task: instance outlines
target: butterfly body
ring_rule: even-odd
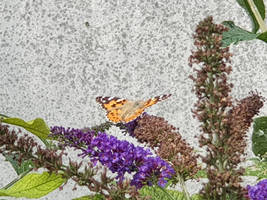
[[[121,122],[123,123],[127,123],[135,119],[143,113],[145,109],[155,104],[160,101],[164,100],[171,96],[171,94],[167,95],[158,96],[144,101],[131,101],[126,99],[122,99],[117,97],[104,97],[100,96],[96,98],[96,101],[101,104],[103,108],[107,111],[107,116],[110,121],[117,123]]]

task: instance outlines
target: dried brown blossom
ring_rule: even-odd
[[[199,68],[193,70],[197,72],[196,78],[191,75],[190,77],[195,83],[194,90],[198,100],[193,111],[195,117],[202,123],[201,128],[202,133],[199,137],[200,148],[206,146],[207,156],[201,156],[203,161],[207,166],[207,170],[209,182],[206,184],[201,192],[205,199],[210,199],[223,200],[227,198],[236,199],[242,199],[246,190],[240,186],[241,179],[240,176],[244,174],[244,169],[236,167],[242,161],[246,145],[246,133],[252,121],[252,119],[263,105],[263,98],[256,94],[252,93],[252,95],[240,101],[237,106],[233,106],[230,94],[233,85],[227,83],[227,76],[232,71],[232,67],[227,65],[230,61],[231,54],[228,48],[221,48],[222,33],[227,30],[224,26],[213,24],[212,17],[208,17],[198,25],[194,36],[196,49],[189,58],[189,66],[193,66],[194,63],[203,65]]]
[[[177,131],[175,127],[171,125],[163,118],[155,116],[148,115],[144,115],[138,122],[137,126],[134,130],[134,134],[138,141],[142,142],[146,142],[151,148],[156,150],[156,152],[161,158],[166,160],[170,162],[177,173],[185,180],[192,178],[196,174],[199,169],[197,165],[197,157],[190,146],[185,141]]]

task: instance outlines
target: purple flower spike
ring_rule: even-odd
[[[267,198],[267,179],[265,179],[259,182],[254,186],[250,186],[250,185],[247,186],[249,197],[252,200],[266,200]]]
[[[79,156],[89,156],[94,165],[96,165],[98,161],[103,165],[109,168],[113,173],[117,173],[117,178],[120,182],[124,180],[124,176],[126,172],[130,174],[134,172],[133,180],[131,181],[131,185],[135,185],[139,189],[145,185],[150,185],[156,182],[161,186],[163,186],[167,183],[166,179],[171,177],[175,173],[173,168],[166,162],[159,157],[152,157],[152,153],[149,149],[145,149],[141,147],[136,147],[132,144],[126,141],[119,141],[116,137],[108,135],[104,133],[99,132],[97,136],[94,135],[94,132],[90,132],[84,133],[78,129],[65,129],[61,127],[55,127],[51,128],[52,135],[59,136],[64,139],[64,143],[83,151]]]

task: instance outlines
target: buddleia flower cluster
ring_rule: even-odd
[[[158,157],[153,157],[150,150],[135,146],[127,141],[120,141],[115,137],[99,131],[97,135],[94,131],[83,132],[79,129],[73,129],[54,126],[56,127],[51,127],[51,135],[56,137],[65,144],[76,148],[82,150],[82,153],[78,155],[82,157],[88,156],[95,166],[99,162],[114,173],[117,173],[117,179],[120,184],[125,179],[125,173],[133,174],[133,178],[130,184],[139,189],[146,185],[152,185],[156,183],[160,186],[164,186],[174,173],[174,169],[165,161]]]
[[[175,185],[178,183],[181,185],[184,194],[185,194],[188,200],[189,194],[185,186],[185,181],[195,176],[200,169],[197,163],[197,156],[190,145],[184,140],[176,128],[170,124],[164,118],[151,115],[144,113],[143,114],[131,122],[124,124],[125,128],[129,134],[137,139],[141,143],[146,143],[150,148],[154,150],[157,155],[161,158],[168,161],[174,169],[175,173],[172,177],[170,186]]]
[[[254,186],[252,186],[248,185],[247,187],[248,191],[248,195],[251,200],[266,200],[267,198],[267,179],[265,179],[261,181]]]

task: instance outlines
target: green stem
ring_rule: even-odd
[[[170,199],[175,200],[166,190],[159,186],[156,187],[160,188]]]
[[[10,187],[25,176],[34,169],[32,168],[29,169],[21,174],[18,178],[16,178],[8,184],[1,189],[8,189]]]
[[[265,32],[267,31],[267,27],[263,20],[254,3],[253,0],[248,0],[248,3],[257,21],[259,25],[261,30],[263,31],[261,32]]]
[[[0,114],[0,119],[3,118],[1,119],[7,118],[11,118],[3,114]]]
[[[181,175],[178,173],[178,176],[179,182],[182,188],[184,195],[185,193],[186,200],[191,200],[189,193],[187,190],[186,185],[185,187],[185,182]]]

